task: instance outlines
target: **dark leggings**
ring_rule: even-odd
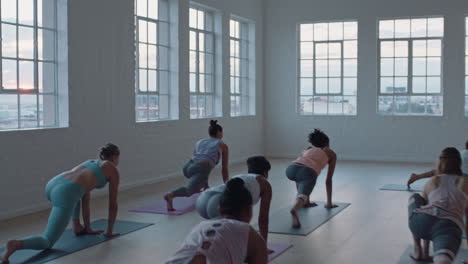
[[[315,186],[318,175],[313,169],[300,165],[296,164],[292,164],[287,168],[286,173],[287,177],[291,180],[296,182],[298,191],[298,195],[304,195],[309,197]]]

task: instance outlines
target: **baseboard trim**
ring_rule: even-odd
[[[338,160],[347,161],[360,161],[390,162],[413,163],[434,163],[434,159],[415,157],[391,156],[378,156],[380,157],[363,155],[362,156],[356,155],[351,156],[351,155],[338,155]],[[296,159],[298,156],[298,154],[289,154],[273,153],[267,155],[268,158],[287,159]]]

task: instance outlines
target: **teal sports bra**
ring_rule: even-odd
[[[89,160],[79,165],[90,170],[95,175],[98,182],[97,188],[99,189],[104,187],[107,183],[107,179],[102,169],[99,165],[100,160]]]

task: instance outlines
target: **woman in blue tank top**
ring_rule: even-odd
[[[168,211],[174,211],[173,204],[173,199],[176,197],[187,197],[208,188],[208,177],[213,168],[222,160],[222,175],[224,183],[229,179],[228,170],[228,146],[222,141],[223,135],[223,129],[215,120],[211,120],[209,129],[208,130],[210,138],[200,140],[196,143],[194,152],[190,161],[184,166],[183,171],[184,176],[189,179],[189,181],[186,186],[180,187],[164,195],[167,205]]]
[[[7,242],[6,250],[1,260],[4,263],[8,263],[9,257],[17,250],[26,249],[43,250],[52,248],[55,243],[60,237],[65,230],[71,218],[73,225],[73,230],[76,236],[87,234],[99,234],[105,232],[102,230],[92,230],[90,223],[90,192],[94,189],[104,187],[109,181],[109,209],[108,226],[105,235],[110,237],[120,235],[113,232],[113,227],[117,214],[117,197],[119,182],[119,173],[117,169],[119,162],[120,150],[116,145],[108,143],[100,151],[100,159],[96,160],[89,160],[68,171],[54,177],[47,184],[45,190],[48,200],[52,203],[52,207],[45,232],[40,236],[33,236],[20,240],[11,240]],[[84,224],[83,226],[80,221],[80,201],[82,204],[83,220]]]

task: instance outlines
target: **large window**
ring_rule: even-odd
[[[247,22],[243,19],[232,18],[230,21],[230,90],[231,94],[230,98],[231,104],[231,116],[236,116],[255,115],[255,110],[255,52],[253,39],[254,33],[254,25]]]
[[[170,74],[170,40],[169,5],[167,0],[135,0],[136,10],[135,18],[136,32],[136,50],[137,54],[136,85],[136,121],[140,122],[164,120],[172,119],[173,116],[171,102],[173,96]]]
[[[443,112],[442,77],[442,48],[444,32],[444,18],[418,18],[414,19],[380,20],[379,25],[379,50],[380,64],[378,110],[380,114],[389,115],[414,115],[441,116]]]
[[[1,77],[0,98],[0,130],[54,127],[59,126],[57,65],[58,57],[57,49],[58,45],[57,36],[57,1],[51,0],[2,0],[0,20],[1,24]],[[68,115],[67,111],[63,111],[62,115]]]
[[[466,32],[465,43],[465,83],[465,116],[468,116],[468,16],[466,19],[465,28]]]
[[[212,117],[216,115],[217,103],[215,72],[215,32],[214,25],[215,21],[213,12],[199,7],[192,6],[189,11],[190,45],[189,57],[190,63],[190,73],[189,77],[190,85],[190,118],[197,118]]]
[[[332,22],[330,23],[309,23],[300,25],[299,50],[299,113],[307,115],[311,114],[318,115],[356,115],[357,77],[358,52],[357,51],[358,43],[357,39],[358,31],[358,27],[357,22]]]

